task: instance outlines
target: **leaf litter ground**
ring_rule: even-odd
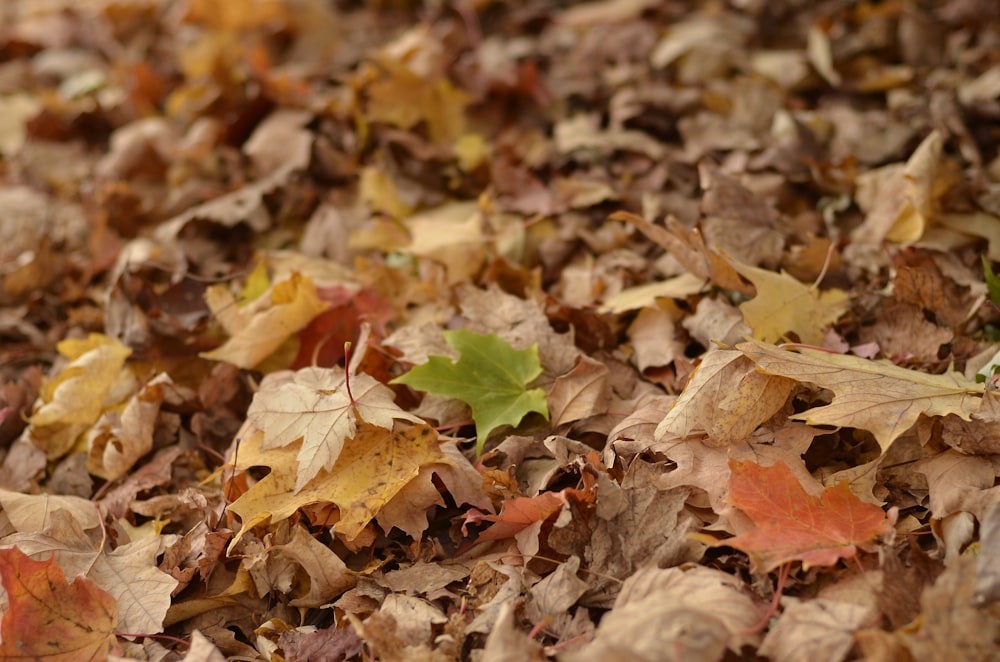
[[[527,659],[995,659],[1000,648],[999,510],[996,269],[1000,261],[999,8],[988,0],[944,0],[932,3],[553,1],[374,2],[157,0],[76,3],[9,0],[0,13],[0,510],[0,647],[10,659],[379,660]]]

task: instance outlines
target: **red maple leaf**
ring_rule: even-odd
[[[890,529],[890,521],[883,510],[877,506],[862,501],[851,492],[846,481],[825,490],[818,498],[807,493],[786,464],[779,462],[768,468],[749,462],[731,461],[728,501],[745,513],[756,526],[753,530],[725,540],[718,540],[713,544],[730,546],[747,553],[755,567],[767,572],[787,562],[799,560],[804,567],[833,565],[840,559],[855,557],[859,546],[870,542]]]
[[[115,599],[86,577],[80,576],[68,583],[61,569],[52,558],[46,561],[35,561],[16,548],[0,549],[0,580],[8,594],[9,606],[2,619],[1,629],[0,658],[11,660],[46,660],[50,662],[61,662],[105,660],[116,641],[114,627],[117,623],[118,609]]]

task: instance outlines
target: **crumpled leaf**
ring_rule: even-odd
[[[884,451],[916,422],[920,415],[941,416],[954,414],[967,421],[978,409],[984,387],[955,372],[934,375],[903,368],[884,361],[873,361],[854,356],[834,354],[803,348],[796,351],[790,351],[755,341],[740,344],[736,347],[755,362],[760,370],[772,375],[779,375],[834,391],[834,397],[829,405],[811,409],[791,417],[811,424],[853,427],[870,431]]]
[[[165,396],[165,389],[173,383],[167,374],[161,373],[147,383],[129,399],[122,411],[112,410],[107,412],[96,422],[87,435],[88,447],[88,472],[111,482],[121,477],[142,457],[152,449],[154,428],[160,408]]]
[[[746,552],[757,569],[768,572],[787,562],[800,560],[805,568],[834,565],[838,560],[853,558],[860,546],[871,542],[892,528],[882,508],[859,500],[851,491],[846,481],[825,490],[819,498],[808,494],[785,463],[780,461],[770,467],[763,467],[752,462],[730,462],[729,501],[747,515],[755,523],[755,529],[726,540],[715,540],[709,536],[699,537],[709,544],[733,547]]]
[[[542,373],[537,344],[525,350],[515,350],[506,342],[494,334],[481,335],[465,330],[444,331],[445,340],[461,355],[457,362],[438,356],[431,356],[426,363],[415,367],[391,382],[408,385],[419,390],[460,400],[470,405],[477,430],[477,452],[481,452],[490,432],[503,425],[517,426],[527,413],[536,412],[548,418],[548,410],[544,391],[538,388],[529,390],[525,386]]]
[[[655,438],[660,441],[669,433],[683,437],[696,432],[703,432],[713,441],[725,444],[749,437],[757,427],[784,406],[795,385],[794,380],[758,372],[751,361],[740,351],[717,349],[707,353],[680,396],[667,414],[656,427]]]
[[[355,435],[359,417],[370,425],[391,430],[395,420],[422,422],[420,418],[401,409],[394,403],[394,394],[390,389],[367,374],[359,373],[351,376],[351,392],[347,388],[347,375],[342,368],[310,368],[293,372],[272,373],[263,380],[247,412],[247,425],[264,432],[263,450],[288,446],[299,439],[297,478],[295,482],[296,491],[300,490],[322,470],[332,468],[340,455],[345,441]]]
[[[226,286],[214,286],[207,289],[205,297],[210,307],[230,337],[223,345],[211,351],[200,353],[203,358],[227,362],[245,369],[253,368],[270,355],[289,338],[304,327],[314,318],[328,307],[329,303],[319,299],[315,286],[310,278],[296,272],[289,279],[275,283],[270,292],[270,296],[263,296],[242,308],[237,306],[235,298]]]
[[[40,396],[42,404],[29,419],[28,437],[44,450],[50,459],[61,456],[70,448],[79,434],[96,422],[106,407],[116,404],[132,392],[135,380],[131,372],[125,368],[125,360],[131,353],[131,349],[116,340],[100,334],[91,334],[85,339],[66,339],[58,344],[59,352],[72,360],[56,377],[43,385]]]
[[[9,601],[0,626],[0,658],[13,661],[84,662],[105,660],[116,641],[115,628],[118,622],[118,611],[115,599],[86,577],[78,576],[68,583],[62,570],[51,557],[45,561],[35,561],[16,548],[0,549],[0,576]]]

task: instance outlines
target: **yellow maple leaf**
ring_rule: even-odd
[[[427,425],[402,426],[393,431],[359,421],[356,434],[346,442],[332,470],[320,472],[300,490],[294,490],[299,466],[297,461],[298,443],[266,451],[262,449],[263,433],[257,432],[245,438],[240,446],[237,471],[254,466],[270,466],[272,472],[232,503],[229,509],[241,518],[242,527],[231,543],[230,550],[248,530],[259,524],[278,522],[288,518],[304,505],[325,502],[335,504],[340,509],[341,517],[334,529],[348,540],[354,539],[391,499],[409,482],[418,476],[422,465],[448,464],[452,461],[441,452],[435,431]]]
[[[245,369],[253,368],[270,355],[289,338],[304,327],[331,304],[319,299],[315,285],[310,278],[294,271],[289,278],[277,283],[271,288],[270,296],[262,296],[244,307],[237,307],[235,298],[226,286],[215,286],[208,288],[205,295],[206,301],[224,329],[231,336],[222,346],[199,355],[207,359],[227,362]]]
[[[726,444],[749,437],[758,426],[776,413],[787,401],[795,382],[791,379],[761,373],[756,370],[753,362],[739,351],[718,349],[707,353],[677,401],[656,428],[655,438],[659,440],[669,433],[684,437],[694,432],[704,432],[713,441]]]
[[[29,436],[35,444],[44,450],[50,460],[67,452],[81,433],[96,422],[106,408],[123,400],[133,392],[136,382],[132,373],[125,365],[125,360],[131,353],[131,349],[114,339],[95,333],[84,339],[66,339],[57,344],[58,351],[72,361],[58,375],[43,386],[40,393],[41,405],[29,419]]]
[[[782,339],[789,332],[795,331],[802,343],[817,344],[822,342],[826,326],[835,321],[849,308],[848,293],[838,289],[832,289],[821,292],[814,286],[807,286],[785,272],[778,273],[744,264],[730,257],[729,263],[756,287],[757,296],[739,306],[745,321],[752,330],[754,338],[768,343]]]
[[[834,354],[808,349],[800,349],[794,352],[756,341],[749,341],[736,346],[764,372],[810,383],[833,392],[834,396],[830,404],[805,411],[792,417],[812,425],[825,425],[863,429],[872,433],[883,451],[915,423],[920,415],[939,416],[954,414],[967,421],[979,408],[984,387],[956,372],[934,375],[902,368],[886,361],[873,361],[854,356]]]

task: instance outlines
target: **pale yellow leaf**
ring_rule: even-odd
[[[757,341],[748,341],[736,347],[755,362],[760,370],[831,390],[835,395],[829,405],[810,409],[792,418],[812,424],[859,428],[871,432],[884,451],[917,421],[919,415],[940,416],[954,414],[967,421],[978,409],[984,387],[956,372],[934,375],[903,368],[886,361],[873,361],[850,355],[842,355],[807,349],[789,351]]]
[[[707,353],[680,396],[657,427],[654,436],[658,441],[670,433],[682,437],[694,433],[704,432],[713,442],[728,443],[749,437],[758,426],[772,416],[786,403],[794,385],[794,380],[762,374],[740,351],[716,349]]]
[[[802,283],[787,273],[778,273],[740,263],[734,259],[730,259],[730,263],[743,276],[752,282],[758,293],[752,300],[745,302],[739,306],[746,323],[753,331],[754,337],[765,342],[772,342],[784,338],[788,332],[795,332],[803,344],[821,344],[827,326],[838,319],[849,308],[848,293],[838,289],[832,289],[821,292]]]
[[[245,369],[252,369],[271,354],[290,337],[303,328],[319,314],[328,307],[329,303],[319,299],[315,286],[310,278],[294,272],[289,279],[275,284],[268,296],[261,297],[262,304],[248,306],[244,309],[236,310],[231,296],[227,297],[217,290],[210,289],[206,299],[216,315],[222,314],[221,320],[231,336],[223,345],[211,351],[199,354],[203,358],[227,362]]]

